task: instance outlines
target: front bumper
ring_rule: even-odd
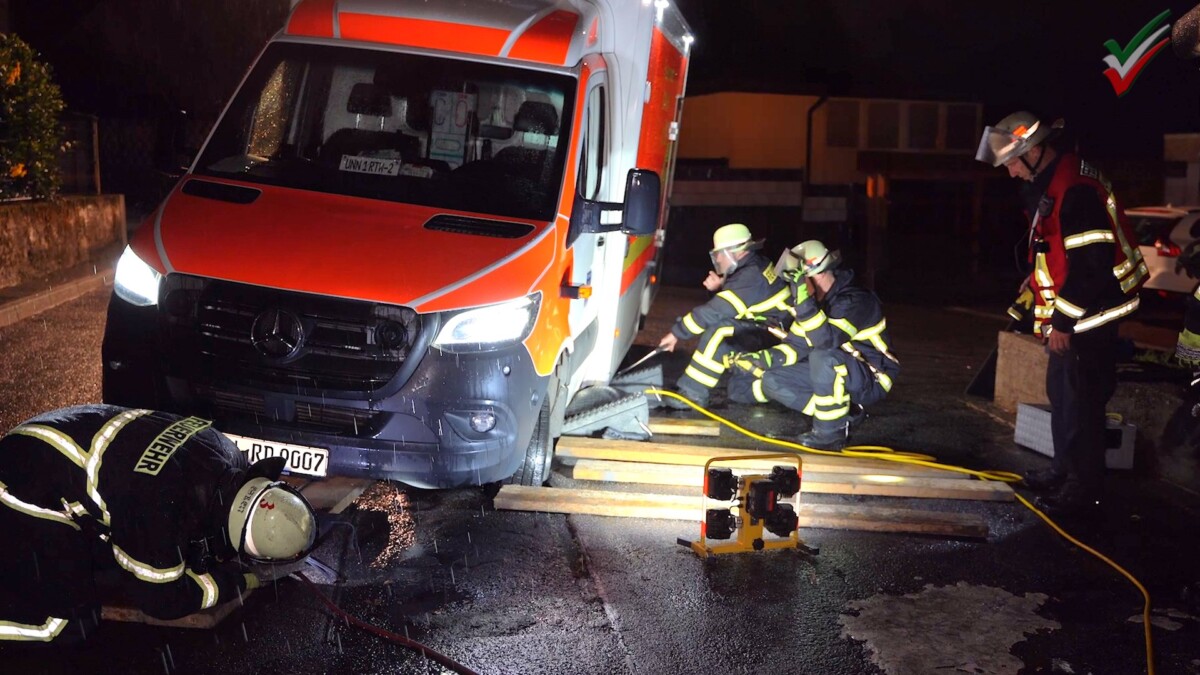
[[[511,476],[520,465],[534,429],[550,378],[536,374],[523,344],[486,352],[450,353],[418,344],[389,382],[370,391],[350,391],[255,382],[253,368],[236,377],[234,369],[209,367],[204,360],[181,359],[179,352],[195,349],[174,337],[156,307],[135,307],[114,296],[110,303],[103,349],[103,398],[108,403],[152,408],[211,418],[225,432],[271,441],[326,448],[330,451],[329,474],[400,481],[420,488],[448,488],[499,481]],[[495,427],[484,432],[472,429],[469,417],[477,412],[495,415]]]

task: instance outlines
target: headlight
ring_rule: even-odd
[[[158,301],[158,290],[162,276],[155,270],[142,260],[127,246],[123,252],[117,264],[114,282],[114,292],[124,300],[134,305],[141,306],[149,306],[156,305]]]
[[[459,351],[466,349],[491,349],[522,340],[530,333],[540,307],[540,292],[516,300],[465,311],[450,316],[446,319],[433,344],[434,347]]]

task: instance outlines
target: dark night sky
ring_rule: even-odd
[[[1129,92],[1119,99],[1103,74],[1106,38],[1125,44],[1155,15],[1170,8],[1172,21],[1186,13],[1198,0],[1007,0],[1003,3],[974,0],[673,0],[679,3],[697,35],[688,93],[734,90],[979,101],[985,104],[985,122],[994,122],[1010,111],[1026,107],[1051,117],[1063,116],[1082,150],[1092,157],[1161,159],[1164,132],[1200,131],[1200,60],[1182,61],[1166,48],[1149,64]],[[73,108],[86,112],[110,111],[121,102],[173,97],[173,104],[215,114],[266,34],[286,9],[285,0],[176,0],[170,4],[145,0],[12,0],[11,5],[36,47],[51,57]],[[134,21],[163,23],[161,30],[136,30],[136,37],[121,37],[120,27]],[[177,19],[181,11],[194,17],[184,26]],[[250,39],[247,25],[264,23]],[[113,98],[113,89],[131,94]]]
[[[1167,45],[1144,69],[1133,87],[1119,99],[1103,73],[1104,41],[1111,38],[1124,46],[1152,17],[1169,8],[1172,22],[1193,7],[1196,1],[1024,0],[990,3],[967,0],[678,0],[698,37],[689,83],[689,94],[723,90],[799,92],[969,100],[985,103],[985,122],[990,123],[1014,109],[1029,108],[1048,116],[1063,117],[1085,153],[1104,157],[1162,158],[1162,133],[1200,131],[1200,61],[1178,60]]]

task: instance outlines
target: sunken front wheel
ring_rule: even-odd
[[[508,479],[506,483],[533,486],[541,486],[548,480],[551,469],[554,453],[554,442],[550,434],[550,416],[551,406],[548,396],[540,408],[537,422],[523,460],[515,474]]]

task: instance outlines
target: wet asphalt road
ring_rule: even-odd
[[[494,511],[483,490],[409,491],[381,483],[365,494],[327,538],[316,557],[341,571],[343,581],[316,574],[319,587],[353,616],[418,640],[482,673],[1066,673],[1144,673],[1141,626],[1127,620],[1141,613],[1141,597],[1125,579],[1056,535],[1017,504],[806,495],[809,501],[942,509],[983,514],[992,531],[986,542],[817,529],[801,532],[806,542],[821,547],[816,558],[788,552],[736,555],[704,563],[674,541],[697,536],[695,523]],[[287,580],[247,597],[246,606],[210,632],[109,623],[81,649],[26,652],[0,647],[0,673],[444,673],[421,657],[335,619],[298,581]],[[863,425],[855,441],[925,452],[964,466],[1022,471],[1047,464],[1039,455],[1013,447],[1012,429],[967,403],[961,394],[1003,322],[948,311],[889,307],[889,325],[904,367],[896,388]],[[1113,477],[1114,504],[1098,519],[1061,518],[1066,528],[1124,565],[1147,585],[1165,628],[1155,630],[1158,673],[1200,673],[1199,537],[1196,503],[1161,484],[1128,475]],[[106,296],[100,292],[0,331],[0,418],[6,427],[38,411],[99,398],[99,346]],[[780,409],[727,405],[716,395],[713,410],[762,433],[793,434],[804,428],[800,419]],[[638,344],[653,344],[695,295],[666,289]],[[977,604],[964,599],[980,589],[993,589],[1002,598],[1027,599],[1035,608],[1016,618],[1001,599]],[[998,618],[1043,627],[1007,641],[986,620]],[[963,594],[928,611],[929,587]],[[686,353],[663,358],[669,376],[682,371]],[[723,434],[719,444],[753,447],[750,440]],[[556,474],[552,484],[569,487],[571,480]]]

